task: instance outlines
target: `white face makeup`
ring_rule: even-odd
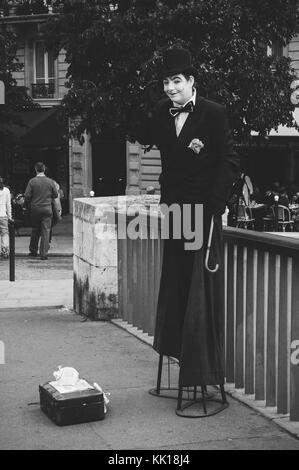
[[[183,74],[178,74],[170,77],[166,77],[163,81],[164,91],[174,104],[183,105],[189,100],[190,100],[193,94],[194,77],[192,76],[187,80]]]

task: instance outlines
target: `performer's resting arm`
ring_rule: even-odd
[[[210,207],[212,214],[217,215],[223,214],[229,197],[233,182],[234,182],[238,174],[239,166],[239,159],[233,148],[233,143],[232,134],[229,126],[226,112],[224,107],[219,107],[217,110],[217,116],[215,116],[215,120],[214,127],[215,131],[214,140],[215,166],[215,170],[213,183],[210,200]]]

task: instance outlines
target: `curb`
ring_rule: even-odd
[[[73,257],[73,253],[64,252],[60,252],[58,253],[48,253],[47,256],[50,257]],[[15,257],[21,258],[20,257],[24,258],[33,259],[39,258],[39,256],[35,257],[29,257],[28,252],[17,252],[19,253],[15,253]]]

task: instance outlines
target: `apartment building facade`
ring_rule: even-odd
[[[108,139],[96,140],[85,134],[83,144],[74,138],[68,139],[68,129],[73,123],[65,120],[59,106],[67,90],[66,86],[68,65],[65,60],[65,51],[61,50],[57,58],[46,50],[42,37],[42,26],[50,15],[59,15],[59,2],[33,0],[28,11],[28,2],[7,1],[6,11],[0,8],[0,24],[16,32],[19,38],[17,58],[24,68],[12,75],[18,86],[26,92],[39,105],[39,109],[19,111],[18,115],[22,118],[25,126],[13,126],[13,131],[20,140],[19,150],[9,158],[9,168],[5,168],[0,149],[0,174],[4,174],[11,187],[18,192],[23,191],[29,178],[34,175],[34,162],[44,161],[54,179],[59,182],[65,195],[64,212],[72,212],[72,202],[75,197],[88,197],[92,189],[98,196],[125,194],[126,156],[126,142],[114,142]]]

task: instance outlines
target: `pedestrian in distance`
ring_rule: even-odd
[[[9,259],[9,228],[8,224],[12,220],[11,197],[10,190],[4,186],[4,180],[0,175],[0,254],[1,258],[5,259]]]
[[[53,214],[52,207],[52,202],[59,196],[54,181],[45,175],[45,165],[41,162],[37,162],[35,165],[36,176],[30,180],[25,191],[25,199],[30,209],[30,215],[32,227],[32,231],[29,248],[29,256],[36,257],[39,251],[41,260],[46,260],[49,248],[49,239]]]
[[[186,250],[183,235],[179,240],[172,236],[164,240],[163,259],[153,348],[162,356],[170,356],[178,359],[180,364],[179,387],[224,384],[224,288],[222,218],[233,184],[238,174],[239,160],[233,148],[233,141],[225,109],[222,105],[206,99],[200,95],[195,83],[197,71],[193,65],[190,52],[182,48],[172,48],[164,52],[162,68],[159,80],[163,87],[165,96],[147,113],[143,122],[136,131],[137,139],[143,145],[157,145],[161,154],[162,172],[159,179],[161,187],[161,206],[176,204],[181,208],[185,205],[190,205],[193,219],[196,205],[203,204],[203,227],[194,227],[203,230],[203,245],[200,249]],[[211,266],[214,262],[219,264],[218,272],[210,272],[206,267],[205,259],[212,218],[214,225],[211,249]]]

